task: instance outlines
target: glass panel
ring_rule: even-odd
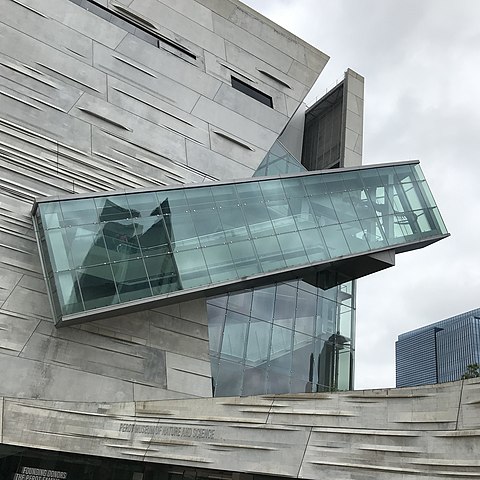
[[[412,170],[411,165],[406,164],[408,165],[398,165],[394,166],[395,173],[397,178],[397,181],[403,183],[411,183],[414,179]]]
[[[292,329],[296,311],[297,293],[297,289],[287,284],[278,284],[275,301],[274,318],[275,324]]]
[[[166,224],[162,216],[151,216],[149,217],[135,219],[134,225],[136,234],[141,251],[144,256],[150,256],[169,253],[172,249]]]
[[[339,192],[330,194],[330,197],[336,213],[336,215],[340,223],[353,221],[357,219],[356,213],[351,200],[349,192]]]
[[[308,258],[310,262],[318,262],[326,260],[330,258],[330,256],[321,232],[321,231],[314,229],[307,230],[299,231],[301,238],[306,250]]]
[[[283,182],[280,180],[271,180],[267,182],[259,182],[260,188],[262,192],[264,198],[267,203],[272,202],[276,200],[282,200],[287,198],[283,189]]]
[[[301,238],[297,232],[290,233],[286,233],[278,236],[278,240],[287,266],[303,265],[308,263],[308,260]]]
[[[350,191],[349,195],[357,216],[359,219],[370,218],[375,216],[375,209],[372,203],[371,199],[364,190],[356,190],[354,191]]]
[[[242,241],[230,244],[230,249],[235,267],[239,277],[257,274],[262,271],[257,259],[257,255],[253,248],[251,241]]]
[[[263,201],[263,196],[258,182],[247,182],[243,183],[237,184],[235,186],[239,200],[243,202],[249,201],[261,202]]]
[[[316,309],[316,305],[317,299],[316,295],[306,292],[302,290],[298,290],[295,325],[295,331],[309,335],[314,335],[315,331]]]
[[[273,236],[263,238],[254,240],[254,245],[264,272],[268,272],[286,267],[286,263],[281,252],[277,238]]]
[[[242,395],[246,396],[249,395],[260,395],[266,393],[267,367],[266,365],[260,365],[253,368],[246,368],[244,372],[243,386]]]
[[[227,311],[223,339],[222,343],[221,356],[239,362],[243,362],[247,337],[249,321],[249,317],[231,311]]]
[[[338,358],[337,388],[339,391],[346,390],[350,389],[351,378],[350,374],[351,362],[351,355],[350,350],[344,350],[339,353]]]
[[[379,222],[377,217],[373,218],[363,219],[359,222],[363,231],[365,239],[372,250],[388,246],[386,239],[385,233],[380,222]]]
[[[332,258],[351,254],[346,241],[342,230],[341,225],[332,225],[330,226],[326,226],[322,228],[322,233],[324,237],[329,253]]]
[[[416,210],[414,209],[419,209],[424,208],[423,197],[420,196],[420,192],[417,184],[408,183],[410,184],[402,184],[402,188],[409,203],[411,209]]]
[[[108,263],[107,265],[103,265],[84,268],[78,270],[78,280],[86,309],[97,308],[117,304],[119,300],[112,273],[111,267]]]
[[[356,191],[363,189],[363,183],[359,172],[350,171],[348,172],[342,172],[341,174],[343,182],[345,186],[346,190],[351,192]]]
[[[336,331],[337,315],[337,304],[333,301],[325,298],[319,297],[317,300],[316,332],[316,336],[321,336],[327,338]],[[330,291],[336,292],[336,287]]]
[[[305,167],[294,157],[286,149],[278,139],[273,145],[255,172],[253,176],[256,177],[269,175],[272,176],[280,174],[303,172],[306,171]]]
[[[208,329],[209,339],[209,344],[210,356],[214,356],[216,357],[220,355],[224,324],[225,322],[226,310],[215,305],[213,305],[209,302],[207,302]]]
[[[330,195],[324,194],[322,195],[318,195],[310,198],[311,205],[317,221],[319,226],[331,225],[332,224],[337,224],[339,221],[332,203],[332,199]]]
[[[340,309],[340,313],[338,321],[338,330],[341,335],[350,341],[352,337],[352,331],[353,311],[349,308],[341,304]]]
[[[142,259],[136,259],[127,261],[114,263],[112,266],[114,276],[121,302],[134,300],[147,297],[152,295],[152,290],[151,290],[144,264]]]
[[[51,230],[46,238],[50,258],[52,259],[51,266],[54,271],[66,270],[70,269],[71,261],[68,254],[69,250],[67,246],[68,242],[66,236],[65,229],[54,229],[56,230]]]
[[[160,191],[156,193],[158,201],[161,207],[162,212],[164,215],[172,213],[178,213],[185,212],[189,209],[188,205],[184,190],[182,189],[178,189],[174,190],[172,189],[164,192]]]
[[[437,222],[440,233],[445,234],[447,233],[447,230],[440,213],[437,207],[434,208],[430,209],[430,211],[433,217],[436,221]]]
[[[251,319],[249,330],[245,365],[254,367],[267,362],[269,356],[270,342],[272,324],[262,321],[254,319]]]
[[[103,236],[110,260],[112,262],[120,261],[141,256],[140,248],[137,237],[135,226],[132,220],[124,220],[120,221],[111,221],[103,225]]]
[[[99,265],[107,263],[110,261],[102,232],[103,232],[103,226],[98,224],[91,224],[68,228],[67,227],[66,232],[69,248],[71,254],[72,268],[76,268],[84,266]]]
[[[233,259],[228,245],[219,245],[203,248],[202,250],[210,277],[212,282],[223,282],[228,280],[237,278],[237,273],[233,265]]]
[[[100,222],[108,222],[126,219],[139,216],[139,212],[134,210],[130,211],[130,209],[125,195],[115,195],[117,196],[105,197],[99,197],[94,199],[98,217]]]
[[[293,346],[293,331],[276,325],[272,326],[272,332],[270,352],[270,369],[289,375],[291,370],[291,366]]]
[[[63,219],[62,210],[60,206],[60,202],[50,202],[52,203],[42,204],[40,211],[41,217],[43,224],[43,228],[46,229],[58,228],[64,224]]]
[[[131,211],[138,212],[138,216],[144,217],[153,216],[157,216],[161,214],[161,210],[160,203],[155,193],[151,192],[152,193],[148,193],[128,194],[126,197],[128,206]]]
[[[292,210],[297,228],[298,231],[314,228],[318,228],[317,220],[320,221],[312,208],[310,202],[306,199],[301,199],[300,203],[295,202],[295,208],[296,209]]]
[[[192,250],[177,252],[174,255],[175,261],[180,275],[183,288],[190,288],[211,283],[211,279],[209,275],[205,261],[201,249]]]
[[[221,295],[223,296],[209,297],[206,304],[210,304],[218,306],[225,309],[227,308],[228,296],[226,295]]]
[[[217,396],[241,396],[243,376],[244,365],[230,362],[224,359],[220,359],[215,391]]]
[[[211,189],[210,187],[200,187],[202,188],[189,189],[185,190],[185,196],[191,212],[198,208],[202,209],[212,207],[214,202]]]
[[[313,337],[299,333],[295,333],[294,338],[294,346],[292,368],[292,376],[297,380],[302,380],[300,387],[297,391],[302,392],[306,392],[311,391],[313,381],[314,367],[314,341]]]
[[[286,196],[288,199],[306,197],[307,193],[305,189],[304,184],[301,178],[285,178],[281,180]]]
[[[207,209],[202,209],[196,208],[191,213],[195,228],[196,231],[199,237],[200,246],[205,246],[216,245],[225,243],[225,235],[223,232],[223,228],[222,223],[216,209],[211,206]]]
[[[222,201],[217,203],[218,207],[217,212],[219,216],[226,241],[230,241],[237,242],[235,241],[245,240],[250,237],[249,231],[247,228],[246,222],[241,207],[237,201]]]
[[[55,280],[57,287],[57,291],[59,296],[63,314],[70,314],[82,311],[84,308],[80,292],[80,288],[74,272],[60,272],[55,275]]]
[[[264,320],[271,321],[273,316],[276,286],[269,287],[260,289],[255,289],[253,293],[253,297],[251,315],[256,318]]]
[[[63,226],[81,225],[98,222],[100,221],[95,206],[94,199],[88,199],[73,200],[60,202],[60,206],[63,214]],[[40,208],[43,209],[43,203]]]
[[[162,255],[147,257],[144,260],[150,284],[154,295],[164,294],[169,292],[179,290],[183,288],[179,278],[177,265],[176,265],[174,256],[171,254],[165,254],[167,255]]]
[[[421,169],[420,165],[416,164],[416,165],[411,165],[414,178],[418,181],[422,181],[426,179],[425,178]]]
[[[290,393],[290,376],[285,374],[285,372],[280,371],[270,368],[267,374],[267,382],[266,393],[271,394],[279,393],[278,394],[286,393]]]
[[[199,248],[200,244],[190,212],[177,212],[165,216],[165,221],[170,237],[170,238],[174,251],[178,251],[189,250],[195,248]]]
[[[274,235],[275,233],[268,211],[265,204],[252,201],[244,204],[244,213],[252,237],[256,238]]]
[[[247,315],[250,315],[251,311],[252,299],[253,293],[250,289],[249,291],[245,291],[237,293],[232,293],[228,295],[228,309]]]
[[[349,248],[352,253],[357,253],[364,252],[369,250],[369,246],[366,240],[366,235],[359,221],[353,222],[342,224],[342,229]]]

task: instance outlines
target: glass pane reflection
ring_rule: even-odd
[[[249,277],[286,269],[291,270],[349,255],[365,254],[372,250],[403,245],[442,236],[446,230],[421,172],[417,165],[403,165],[299,174],[290,178],[262,178],[226,185],[202,185],[138,193],[122,193],[83,199],[72,197],[65,200],[39,203],[36,210],[37,227],[45,265],[50,281],[49,292],[62,291],[62,285],[52,285],[60,278],[70,278],[66,273],[62,276],[49,273],[70,272],[72,278],[77,278],[83,303],[74,302],[78,313],[100,307],[158,296],[175,291],[243,280]],[[71,313],[70,303],[63,294],[52,304],[60,306],[55,313],[56,320]]]
[[[351,339],[355,310],[352,306],[352,282],[324,291],[299,280],[291,282],[278,284],[265,288],[257,288],[207,300],[210,355],[215,396],[230,396],[234,390],[237,395],[255,395],[267,393],[292,393],[326,391],[352,388],[351,367],[344,357],[353,358],[354,346]],[[235,371],[239,378],[231,378]]]

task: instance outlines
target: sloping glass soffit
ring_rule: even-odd
[[[417,161],[405,163],[293,174],[279,177],[255,178],[237,182],[164,188],[159,190],[104,193],[94,195],[41,198],[34,204],[33,213],[43,266],[56,322],[91,320],[114,314],[168,303],[301,277],[308,278],[325,288],[373,272],[388,265],[372,253],[399,252],[421,247],[445,237],[447,232]],[[317,274],[323,271],[329,272],[325,278]]]

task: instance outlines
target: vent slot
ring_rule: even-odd
[[[259,69],[256,70],[260,71],[258,72],[269,78],[273,80],[283,86],[287,88],[291,89],[290,85],[278,78],[272,74],[266,71]]]
[[[219,131],[213,130],[213,133],[223,138],[232,142],[241,147],[251,151],[255,150],[248,145],[239,140],[234,137],[227,134]]]

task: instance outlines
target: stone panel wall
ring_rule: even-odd
[[[480,478],[480,461],[477,454],[480,447],[480,379],[424,387],[323,394],[306,394],[206,399],[170,400],[128,403],[78,403],[52,402],[4,398],[3,403],[3,443],[13,445],[149,462],[312,479],[327,478],[365,480],[376,479],[395,480],[416,479],[420,480]]]
[[[144,41],[134,34],[67,0],[0,0],[0,192],[0,368],[3,372],[0,394],[31,398],[86,401],[120,401],[211,394],[205,305],[203,300],[58,330],[53,326],[30,216],[34,197],[246,177],[250,176],[293,114],[327,61],[326,56],[238,2],[173,2],[156,0],[100,3],[123,17],[140,19],[145,28],[166,41],[161,49]],[[271,109],[229,86],[233,74],[274,98]],[[184,56],[172,43],[190,51],[193,56]]]

